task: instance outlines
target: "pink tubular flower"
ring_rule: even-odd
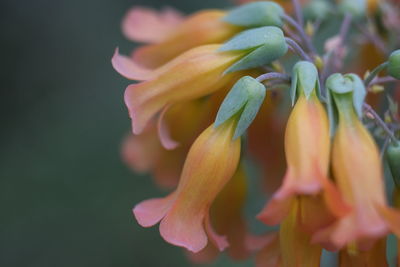
[[[139,224],[145,227],[150,227],[161,221],[160,226],[160,235],[168,242],[175,245],[184,247],[193,252],[198,252],[205,248],[208,242],[208,237],[221,251],[229,245],[224,237],[218,236],[214,231],[211,225],[209,213],[210,206],[219,193],[235,172],[240,156],[240,140],[232,140],[236,125],[236,120],[230,120],[216,128],[212,125],[208,128],[196,139],[189,152],[183,168],[180,181],[177,190],[164,198],[159,198],[147,200],[140,203],[134,207],[133,212]]]

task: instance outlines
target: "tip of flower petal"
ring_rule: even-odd
[[[164,240],[171,244],[178,246],[183,247],[192,252],[195,253],[199,252],[207,246],[208,240],[203,224],[204,215],[201,211],[196,214],[190,215],[186,217],[176,211],[170,211],[166,216],[160,223],[160,233]]]
[[[136,63],[130,58],[119,54],[119,48],[117,47],[111,60],[112,65],[115,70],[124,77],[131,80],[136,80],[141,81],[149,79],[152,77],[152,70],[141,66]]]

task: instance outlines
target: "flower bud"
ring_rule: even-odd
[[[386,154],[387,161],[392,175],[394,181],[397,187],[400,187],[400,141],[395,144],[391,143],[388,147]]]
[[[331,11],[332,8],[329,2],[325,0],[313,0],[304,7],[304,14],[307,19],[316,20],[324,20]]]
[[[365,16],[367,9],[367,5],[366,0],[342,0],[339,7],[342,13],[347,14],[345,13],[350,13],[353,17],[358,18],[364,16]]]
[[[246,27],[276,26],[280,28],[283,24],[282,18],[281,18],[284,13],[284,11],[281,6],[276,3],[268,1],[261,1],[259,2],[251,3],[244,5],[238,7],[229,12],[222,20],[234,25]]]
[[[397,51],[392,52],[389,58],[388,63],[388,71],[391,76],[397,79],[400,79],[400,50],[395,50]]]

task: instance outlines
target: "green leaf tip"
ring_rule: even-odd
[[[273,26],[281,27],[283,25],[282,16],[284,12],[283,8],[279,4],[269,1],[262,1],[258,2],[255,2],[243,5],[233,9],[223,18],[223,21],[234,25],[246,27],[250,28],[250,27]]]
[[[294,66],[292,72],[292,82],[290,91],[291,101],[293,106],[295,102],[296,96],[299,90],[305,95],[306,99],[310,99],[309,98],[314,90],[314,89],[319,87],[319,82],[318,71],[316,67],[313,63],[306,61],[298,61]]]
[[[247,30],[235,36],[219,48],[219,51],[243,51],[247,54],[242,58],[227,69],[224,73],[227,73],[259,67],[270,63],[286,54],[288,47],[285,40],[284,35],[281,29],[273,26],[267,26],[259,28]]]
[[[266,90],[264,85],[253,78],[249,76],[245,76],[238,80],[222,103],[216,117],[214,127],[217,127],[237,115],[238,121],[233,138],[234,139],[239,138],[248,128],[256,116],[264,100],[266,94]]]

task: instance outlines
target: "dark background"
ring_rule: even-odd
[[[123,93],[128,81],[118,75],[111,67],[110,60],[116,46],[120,46],[122,52],[127,53],[135,46],[123,37],[120,30],[120,22],[127,9],[136,4],[158,7],[170,5],[186,12],[193,12],[204,7],[222,7],[226,2],[211,0],[206,1],[170,0],[166,1],[104,0],[69,1],[45,0],[1,0],[0,5],[0,45],[1,49],[0,66],[0,211],[0,266],[189,266],[182,250],[167,244],[159,236],[157,227],[142,230],[132,218],[131,209],[135,203],[147,198],[159,195],[148,176],[133,174],[120,160],[120,146],[122,138],[130,129],[130,122],[123,101]],[[222,259],[213,266],[224,266]]]

